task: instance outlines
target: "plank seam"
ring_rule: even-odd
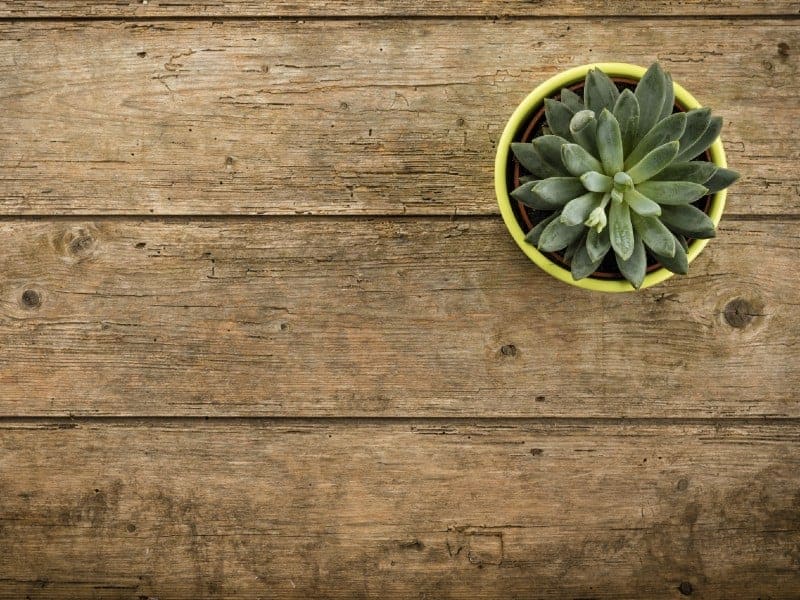
[[[626,21],[646,19],[651,20],[676,21],[699,20],[711,21],[720,20],[736,21],[779,20],[800,20],[800,14],[792,13],[776,13],[692,15],[614,14],[572,15],[560,15],[556,13],[529,15],[498,14],[494,15],[451,15],[445,14],[423,15],[402,15],[370,14],[366,13],[358,15],[301,15],[179,15],[143,16],[129,15],[43,16],[0,16],[0,23],[37,22],[132,22],[165,22],[214,21],[218,22],[297,21],[311,22],[330,21],[346,22],[351,21],[442,21],[539,21],[556,19],[560,20],[583,21],[609,20]]]
[[[493,417],[457,416],[453,417],[431,416],[376,416],[372,417],[358,416],[351,417],[343,416],[77,416],[71,417],[33,416],[0,416],[0,429],[15,425],[36,425],[67,429],[75,428],[84,425],[141,426],[164,424],[183,425],[281,425],[322,423],[333,425],[353,424],[366,425],[422,424],[435,425],[491,425],[495,426],[550,425],[584,426],[588,425],[609,426],[638,425],[665,426],[685,425],[726,426],[755,426],[768,424],[785,426],[800,427],[800,417],[763,416],[759,417],[542,417]]]

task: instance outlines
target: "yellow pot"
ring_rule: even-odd
[[[517,221],[512,208],[512,201],[507,184],[507,171],[511,143],[516,135],[543,104],[544,99],[557,95],[561,89],[582,81],[590,69],[598,68],[611,77],[621,77],[638,80],[644,75],[646,68],[624,63],[596,63],[576,67],[557,74],[540,85],[529,94],[516,109],[509,120],[499,141],[495,164],[495,188],[500,210],[505,223],[516,243],[531,260],[552,276],[566,283],[590,290],[606,292],[624,292],[635,291],[634,287],[626,280],[606,280],[587,278],[577,281],[573,279],[569,270],[552,261],[534,246],[525,241],[525,233]],[[725,207],[726,189],[713,194],[708,215],[717,226]],[[680,85],[674,84],[675,100],[687,110],[701,107],[700,103]],[[659,284],[674,274],[662,267],[646,275],[641,289]],[[728,167],[722,143],[719,137],[710,148],[711,158],[716,166]],[[709,240],[692,240],[687,253],[689,264],[693,261],[705,247]]]

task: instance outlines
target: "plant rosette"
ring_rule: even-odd
[[[738,173],[729,169],[719,134],[723,123],[655,63],[647,69],[624,63],[596,63],[573,68],[556,75],[537,87],[515,110],[501,135],[495,162],[495,189],[502,217],[515,242],[532,261],[555,278],[575,286],[602,292],[625,292],[653,286],[677,273],[684,274],[715,233],[725,206],[726,188],[738,179]]]

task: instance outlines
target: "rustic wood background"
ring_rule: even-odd
[[[0,0],[0,598],[25,598],[800,598],[800,276],[799,98],[800,2],[785,0],[457,0],[429,3],[412,0],[203,0]],[[499,217],[491,185],[495,144],[512,109],[537,83],[568,66],[609,59],[648,65],[655,58],[725,119],[728,159],[745,176],[732,191],[719,233],[690,274],[635,295],[593,295],[551,280],[518,252]]]

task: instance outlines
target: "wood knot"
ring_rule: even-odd
[[[500,351],[503,356],[509,356],[513,357],[517,355],[517,347],[513,344],[506,344],[501,347]]]
[[[93,231],[93,226],[88,226],[71,228],[58,235],[54,240],[54,246],[58,253],[70,260],[75,261],[81,261],[91,257],[95,253],[98,243]]]
[[[689,484],[689,480],[686,478],[682,478],[678,480],[676,487],[678,491],[686,491],[688,488]]]
[[[21,301],[23,305],[27,308],[32,309],[38,308],[41,304],[42,301],[40,293],[35,290],[31,289],[26,289],[23,293],[21,297]]]
[[[782,58],[787,58],[790,54],[790,50],[789,45],[785,42],[781,42],[777,44],[777,49],[778,55]]]
[[[723,314],[726,321],[729,325],[735,328],[744,328],[751,322],[756,314],[753,308],[749,302],[742,298],[736,298],[727,303],[724,309]]]
[[[683,581],[679,584],[678,589],[682,595],[687,596],[691,595],[693,591],[693,588],[690,582]]]

